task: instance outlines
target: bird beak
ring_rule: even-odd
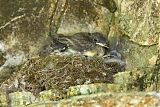
[[[107,44],[100,43],[96,43],[96,44],[106,48],[110,48],[107,46]]]

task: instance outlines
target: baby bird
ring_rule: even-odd
[[[71,36],[68,36],[60,35],[56,37],[55,38],[60,42],[67,45],[67,49],[64,51],[68,54],[79,54],[91,57],[96,56],[103,56],[105,54],[105,50],[109,48],[109,42],[103,35],[103,34],[97,32],[93,33],[83,32],[79,32],[81,33],[77,33]]]
[[[116,51],[118,50],[111,50],[107,55],[103,56],[104,60],[105,63],[108,64],[114,64],[112,63],[119,65],[120,67],[125,69],[126,65],[126,64],[122,59],[122,57],[120,53],[118,52]]]
[[[55,38],[58,34],[50,36],[46,39],[44,44],[45,44],[40,51],[39,55],[42,56],[50,55],[50,54],[54,53],[58,53],[63,52],[67,49],[67,45],[60,42]]]

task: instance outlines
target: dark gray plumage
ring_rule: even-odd
[[[54,38],[58,35],[53,35],[51,36],[50,36],[46,39],[44,44],[45,44],[42,48],[39,54],[41,55],[39,56],[43,56],[48,55],[52,53],[56,53],[63,52],[67,49],[67,45],[63,43],[62,44],[59,40],[58,42],[58,39]]]
[[[107,55],[103,56],[104,58],[105,63],[108,64],[115,63],[120,66],[120,67],[125,68],[126,64],[122,59],[122,57],[120,53],[118,52],[116,51],[118,50],[111,50]]]
[[[68,48],[67,48],[66,52],[67,51],[74,54],[78,53],[88,56],[102,55],[102,53],[104,54],[105,49],[102,48],[109,48],[109,43],[107,39],[107,38],[104,37],[103,34],[96,32],[96,33],[80,32],[81,33],[77,33],[71,36],[65,36],[61,35],[57,37],[56,37],[61,43],[66,44]]]
[[[50,39],[52,41],[48,46],[44,47],[44,52],[48,53],[57,52],[57,51],[62,54],[75,54],[75,55],[79,54],[87,56],[103,56],[105,54],[105,50],[109,48],[109,44],[108,39],[103,36],[103,34],[97,32],[93,33],[84,32],[80,32],[70,36],[65,36],[61,34],[52,35]]]

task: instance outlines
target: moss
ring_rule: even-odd
[[[115,77],[114,81],[115,83],[120,85],[123,86],[123,90],[128,91],[155,91],[155,84],[159,83],[158,82],[157,80],[156,82],[155,76],[156,78],[155,72],[154,72],[152,67],[147,67],[149,68],[136,68],[131,71],[127,71],[122,73],[119,73],[114,76]]]
[[[0,107],[7,107],[8,105],[8,101],[6,100],[8,100],[6,96],[6,93],[4,91],[0,90]]]

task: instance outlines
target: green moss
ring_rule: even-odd
[[[155,84],[159,83],[155,80],[155,72],[153,72],[153,68],[152,67],[150,68],[136,68],[131,71],[128,71],[116,74],[114,77],[115,77],[114,82],[115,80],[115,84],[119,84],[119,85],[123,86],[123,90],[128,91],[155,91]]]
[[[7,107],[8,105],[7,97],[5,92],[1,90],[0,91],[0,107]]]

